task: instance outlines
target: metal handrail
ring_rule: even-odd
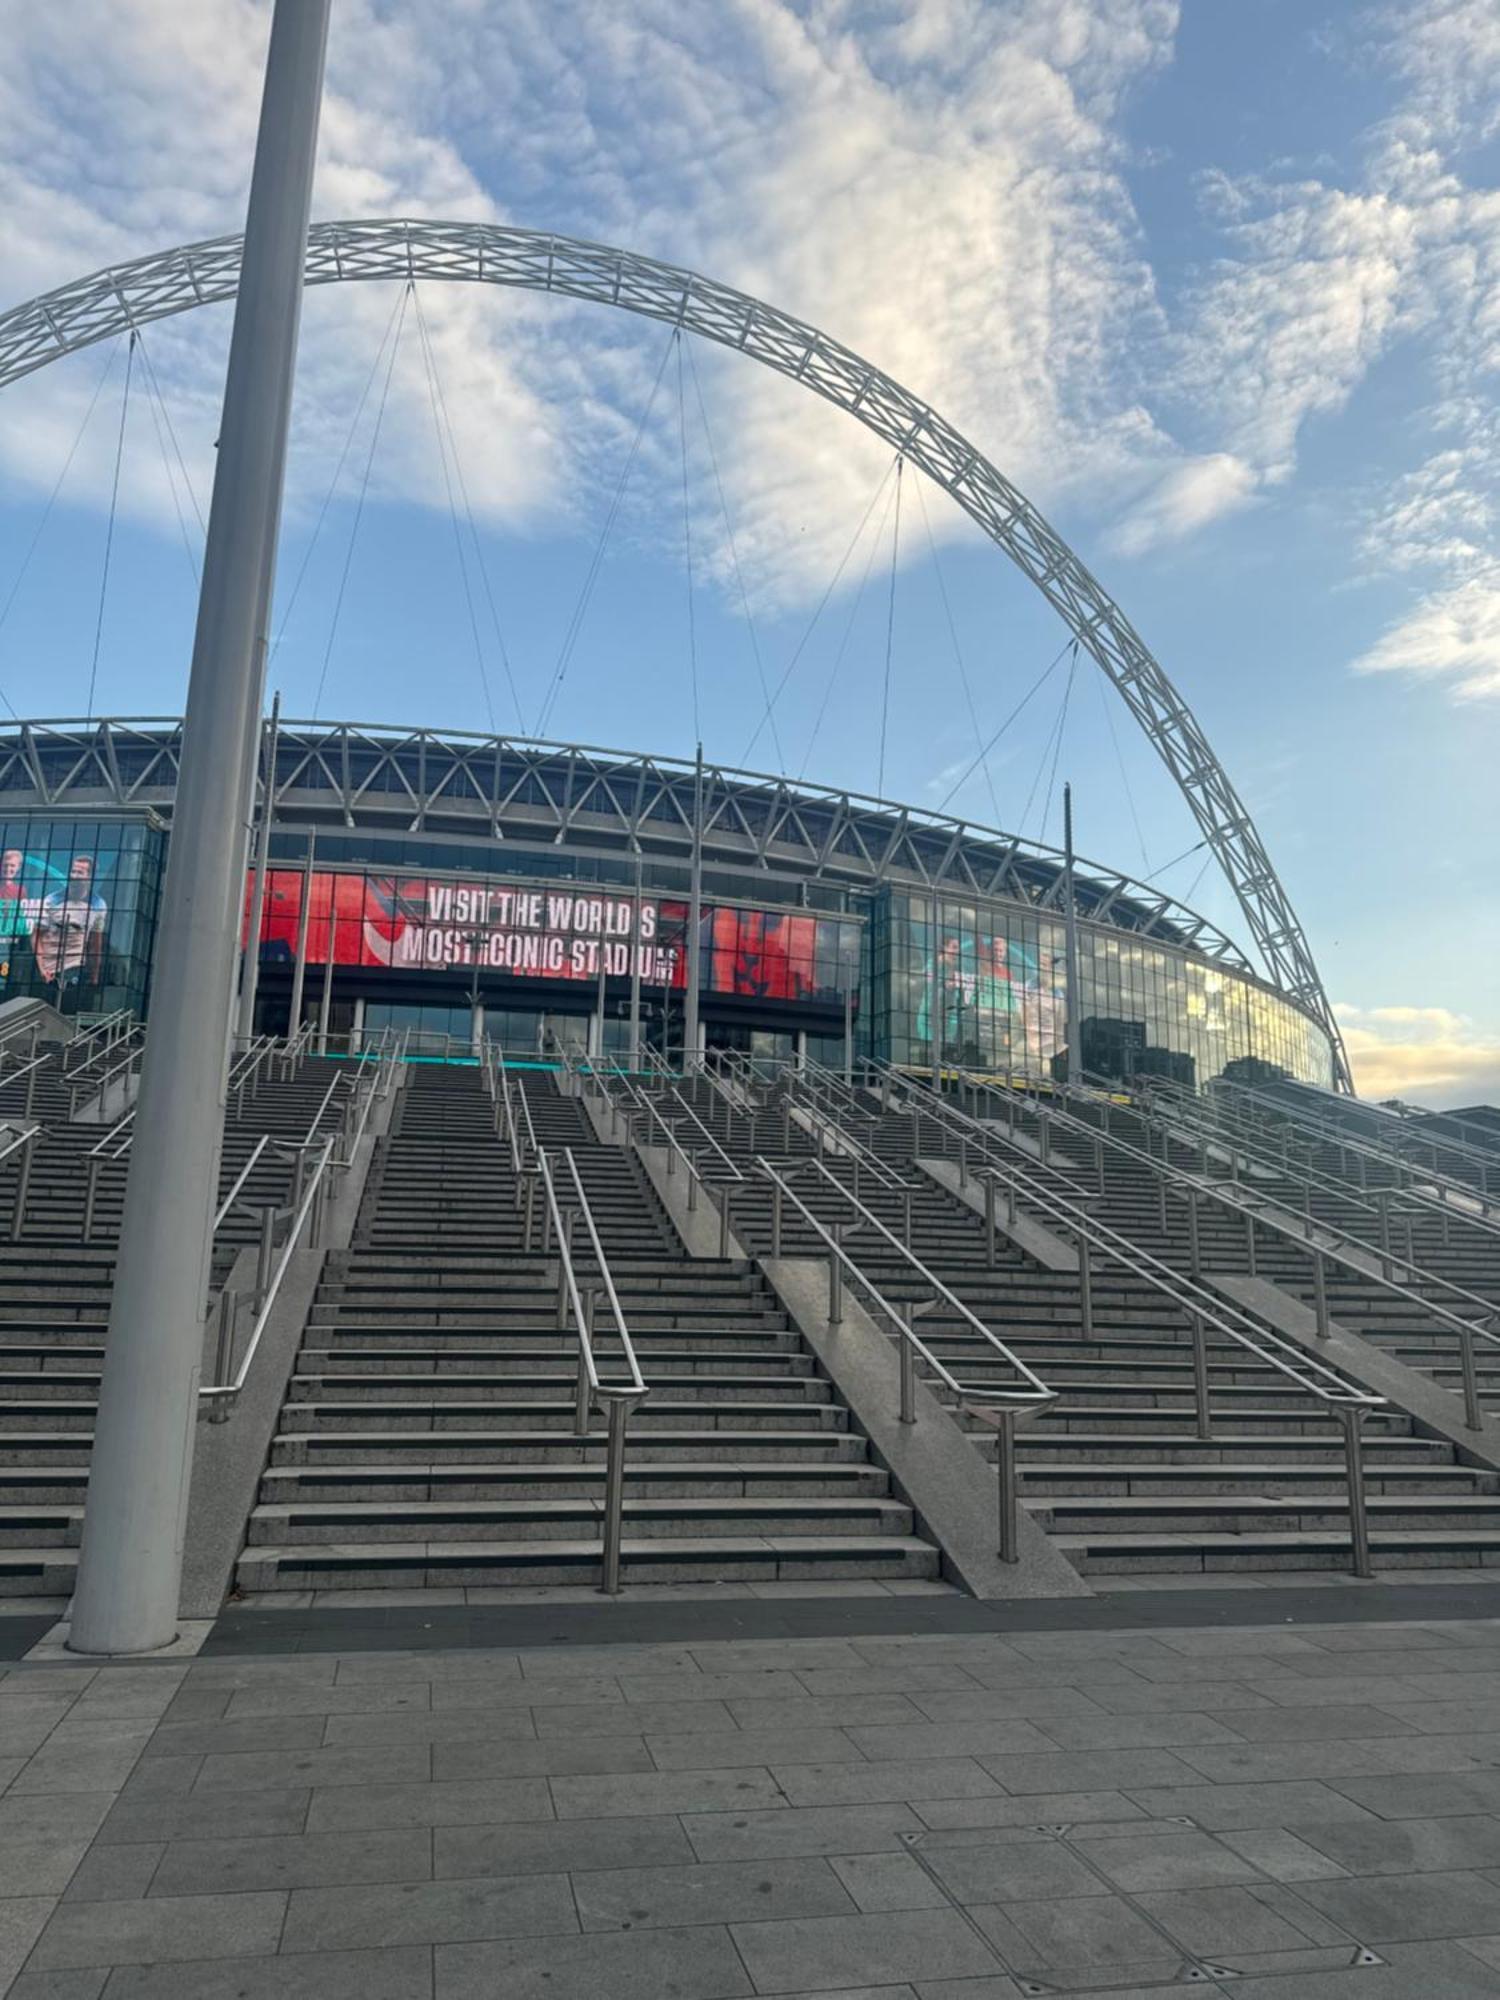
[[[557,1325],[565,1333],[570,1312],[579,1347],[579,1370],[575,1402],[575,1436],[587,1436],[590,1403],[597,1403],[607,1416],[605,1499],[601,1538],[601,1591],[612,1596],[620,1591],[623,1530],[623,1502],[626,1429],[632,1408],[649,1390],[640,1371],[571,1151],[563,1148],[578,1199],[577,1212],[583,1215],[595,1252],[601,1282],[609,1298],[631,1377],[625,1384],[605,1383],[600,1377],[593,1348],[596,1289],[580,1294],[572,1252],[572,1207],[565,1212],[560,1204],[549,1158],[545,1150],[536,1153],[536,1170],[544,1194],[544,1229],[556,1245],[559,1263]]]
[[[1398,1279],[1390,1253],[1309,1214],[1300,1228],[1289,1211],[1274,1212],[1266,1199],[1237,1181],[1223,1182],[1192,1175],[1115,1135],[1107,1133],[1054,1104],[1036,1107],[1040,1113],[1151,1169],[1163,1186],[1190,1200],[1210,1199],[1276,1234],[1312,1257],[1317,1332],[1325,1339],[1331,1332],[1321,1260],[1327,1258],[1412,1304],[1448,1329],[1458,1341],[1466,1424],[1472,1430],[1482,1429],[1483,1415],[1473,1351],[1475,1335],[1500,1347],[1500,1333],[1492,1323],[1500,1318],[1500,1308],[1485,1297],[1415,1265],[1411,1258],[1400,1259],[1409,1277],[1479,1307],[1481,1319],[1469,1319]],[[1379,1255],[1381,1268],[1372,1271],[1365,1260]],[[1253,1236],[1250,1240],[1252,1276],[1254,1272]]]
[[[134,1021],[132,1010],[121,1007],[99,1018],[89,1028],[66,1044],[63,1051],[62,1072],[65,1079],[94,1060],[97,1050],[92,1046],[101,1040],[106,1053]]]
[[[915,1311],[899,1309],[849,1253],[841,1231],[830,1231],[791,1185],[789,1177],[757,1155],[756,1168],[773,1186],[772,1256],[780,1255],[780,1211],[782,1202],[790,1201],[826,1248],[829,1265],[828,1321],[835,1326],[841,1321],[843,1284],[846,1278],[857,1286],[896,1332],[899,1360],[899,1422],[916,1423],[916,1358],[918,1354],[959,1403],[986,1407],[992,1413],[997,1431],[997,1471],[1000,1559],[1010,1564],[1019,1560],[1018,1477],[1014,1433],[1019,1418],[1051,1406],[1057,1394],[990,1329],[841,1183],[815,1160],[835,1190],[857,1210],[864,1224],[875,1228],[934,1292],[934,1304],[945,1301],[1022,1379],[1026,1386],[964,1385],[914,1329]]]
[[[1096,1198],[1098,1190],[1088,1187],[1044,1155],[1039,1161],[1031,1159],[1015,1138],[1013,1120],[1006,1131],[982,1122],[915,1081],[893,1065],[872,1061],[869,1068],[888,1103],[891,1085],[906,1093],[908,1111],[916,1118],[926,1117],[960,1141],[960,1174],[966,1171],[964,1147],[975,1146],[983,1159],[993,1160],[993,1147],[1007,1147],[1019,1154],[1033,1171],[1040,1165],[1054,1186],[1060,1186],[1074,1202],[1083,1207]],[[969,1081],[967,1073],[950,1070],[949,1076],[958,1075]],[[986,1081],[981,1087],[994,1090]]]
[[[1195,1274],[1189,1279],[1061,1193],[1020,1170],[989,1159],[982,1171],[1005,1182],[1012,1201],[1023,1199],[1072,1237],[1079,1258],[1080,1308],[1084,1339],[1092,1337],[1092,1258],[1095,1251],[1117,1263],[1174,1302],[1189,1315],[1193,1341],[1196,1418],[1200,1438],[1212,1438],[1206,1339],[1208,1327],[1252,1354],[1322,1402],[1340,1420],[1344,1433],[1352,1567],[1361,1577],[1371,1574],[1360,1426],[1369,1411],[1386,1406],[1386,1399],[1357,1387],[1239,1307],[1206,1290]],[[899,1080],[909,1088],[916,1089],[904,1075]]]
[[[222,1201],[213,1221],[213,1232],[215,1235],[238,1201],[241,1192],[270,1143],[270,1134],[263,1134],[259,1139],[228,1193]]]
[[[69,1091],[69,1122],[75,1120],[80,1093],[101,1096],[113,1081],[122,1074],[128,1075],[138,1066],[143,1054],[143,1046],[133,1046],[118,1060],[99,1073],[87,1076],[75,1072],[70,1076],[65,1076]]]
[[[1205,1100],[1159,1078],[1136,1094],[1144,1116],[1161,1118],[1158,1099],[1200,1139],[1210,1138],[1231,1153],[1239,1150],[1271,1170],[1302,1179],[1365,1207],[1369,1188],[1314,1168],[1306,1158],[1295,1166],[1285,1151],[1277,1151],[1270,1137],[1273,1128],[1264,1119],[1254,1120],[1255,1103],[1284,1113],[1279,1130],[1302,1141],[1337,1146],[1343,1155],[1373,1161],[1396,1175],[1396,1186],[1383,1192],[1399,1193],[1411,1206],[1411,1212],[1441,1217],[1446,1227],[1455,1220],[1488,1236],[1500,1236],[1500,1205],[1485,1190],[1400,1154],[1376,1146],[1241,1085],[1230,1086],[1236,1093],[1255,1100],[1248,1112],[1215,1093]]]
[[[219,1296],[216,1372],[221,1379],[210,1385],[199,1385],[200,1404],[208,1404],[211,1421],[223,1421],[244,1386],[266,1326],[310,1215],[316,1210],[320,1221],[325,1181],[335,1150],[335,1138],[331,1135],[324,1140],[312,1173],[303,1180],[300,1202],[295,1205],[284,1245],[261,1293],[251,1334],[237,1369],[229,1378],[238,1313],[238,1295],[227,1287]],[[312,1248],[317,1248],[318,1221],[314,1221]]]
[[[8,1131],[9,1136],[0,1141],[0,1164],[19,1154],[18,1173],[10,1220],[10,1236],[13,1241],[20,1236],[28,1198],[37,1142],[44,1130],[38,1122],[23,1126],[0,1128]]]

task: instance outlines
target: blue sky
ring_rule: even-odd
[[[1367,1090],[1457,1103],[1500,1094],[1500,917],[1493,884],[1500,701],[1500,190],[1500,14],[1489,0],[925,0],[865,5],[754,0],[336,0],[315,217],[409,215],[516,221],[618,243],[739,285],[825,327],[935,404],[1041,505],[1127,611],[1189,701],[1250,808],[1308,929]],[[790,383],[617,313],[483,288],[338,286],[308,298],[271,674],[291,713],[532,731],[551,696],[549,735],[690,753],[696,725],[712,755],[937,807],[1065,642],[1054,616],[917,472],[896,477],[889,451]],[[0,418],[0,692],[22,714],[123,713],[169,713],[181,704],[229,316],[219,308],[149,328],[135,357],[97,347],[7,388]],[[269,11],[252,0],[73,0],[12,14],[0,58],[0,308],[112,261],[240,227]],[[1240,935],[1244,928],[1173,786],[1094,667],[1062,661],[949,804],[971,818],[1057,838],[1062,778],[1074,781],[1081,848],[1156,879]]]

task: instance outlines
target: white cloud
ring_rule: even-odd
[[[1109,540],[1124,555],[1136,555],[1164,541],[1175,541],[1224,516],[1237,511],[1253,500],[1258,480],[1251,467],[1231,453],[1213,453],[1179,463],[1166,472],[1131,509]]]
[[[1373,647],[1353,662],[1359,673],[1399,672],[1424,680],[1441,679],[1450,685],[1458,699],[1500,698],[1500,569],[1489,578],[1475,577],[1429,595],[1385,632]]]
[[[1131,90],[1171,58],[1178,0],[938,0],[914,10],[869,13],[840,0],[810,11],[783,0],[637,0],[626,10],[602,0],[518,0],[501,15],[464,0],[341,0],[334,22],[314,213],[498,216],[577,231],[694,265],[800,312],[877,361],[960,424],[1044,502],[1082,495],[1104,508],[1155,481],[1151,538],[1188,531],[1208,512],[1170,483],[1176,449],[1143,408],[1139,364],[1164,331],[1124,179],[1118,117]],[[0,55],[0,265],[17,300],[102,263],[240,226],[268,14],[264,0],[78,0],[17,14]],[[610,477],[643,403],[655,353],[637,330],[565,304],[431,287],[427,304],[461,434],[487,442],[475,503],[511,524],[569,504]],[[821,587],[890,453],[801,391],[733,360],[701,357],[740,553],[756,586],[784,599]],[[299,392],[299,452],[293,503],[315,502],[391,306],[388,292],[344,287],[333,310],[309,310]],[[206,488],[223,333],[193,321],[148,336],[180,434]],[[46,374],[15,391],[0,464],[45,486],[79,410],[79,387]],[[420,370],[395,376],[375,487],[436,499],[440,484]],[[700,442],[703,530],[718,571],[726,565]],[[75,490],[99,495],[108,471],[104,446],[80,456]],[[126,503],[161,512],[161,492],[146,482]]]
[[[1361,1096],[1376,1099],[1397,1098],[1435,1108],[1486,1101],[1500,1102],[1500,1042],[1476,1030],[1468,1018],[1444,1008],[1403,1005],[1364,1007],[1341,1003],[1335,1008]]]

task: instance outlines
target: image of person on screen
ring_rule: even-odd
[[[22,880],[24,857],[20,849],[10,848],[0,853],[0,982],[9,982],[13,973],[19,977],[23,970],[23,951],[31,929],[31,917]]]
[[[36,918],[33,943],[38,973],[60,1013],[77,1013],[87,990],[97,987],[102,978],[105,934],[108,922],[108,904],[94,889],[94,864],[91,856],[73,855],[67,881],[42,899]]]

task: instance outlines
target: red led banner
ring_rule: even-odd
[[[682,989],[686,983],[686,903],[567,887],[542,889],[498,883],[369,874],[356,870],[322,870],[311,873],[306,942],[307,962],[417,973],[479,968],[487,976],[591,982],[598,978],[602,953],[607,978],[628,980],[638,966],[643,986]],[[702,931],[702,986],[716,993],[776,1001],[841,1007],[843,985],[856,983],[858,927],[803,913],[780,913],[716,906],[704,908]],[[300,869],[273,868],[268,874],[261,927],[261,960],[265,965],[293,964],[297,951],[305,876]],[[247,880],[244,933],[247,937],[253,877]]]

